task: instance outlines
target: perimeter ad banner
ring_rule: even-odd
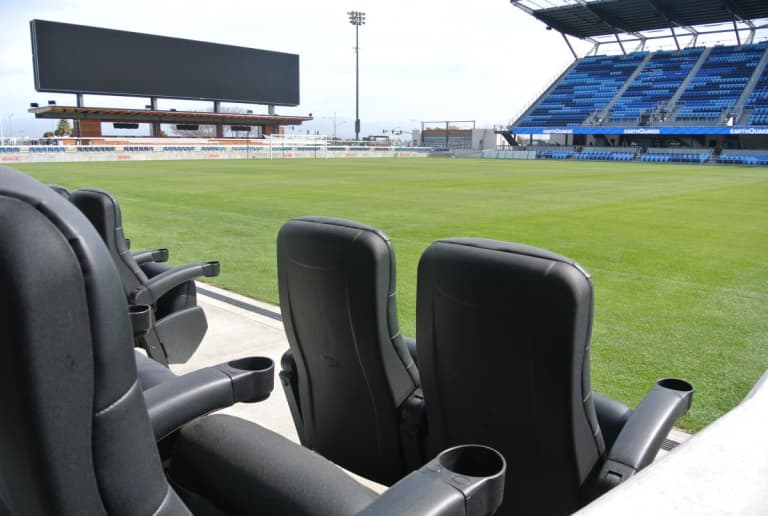
[[[511,128],[512,134],[530,135],[553,134],[584,135],[768,135],[768,127],[665,127],[657,128],[635,127],[575,127],[573,128]]]

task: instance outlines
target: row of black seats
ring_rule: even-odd
[[[4,321],[0,333],[0,408],[0,515],[89,515],[266,514],[327,515],[368,514],[492,515],[499,506],[503,493],[505,466],[503,456],[482,445],[450,449],[379,496],[362,486],[325,459],[255,424],[225,415],[204,416],[212,410],[241,401],[263,401],[272,391],[274,366],[268,358],[250,357],[176,377],[171,374],[163,381],[144,390],[138,381],[134,337],[125,288],[115,260],[92,224],[73,204],[44,185],[11,169],[0,168],[0,312]]]
[[[169,257],[169,250],[165,248],[136,252],[130,252],[130,241],[124,233],[120,206],[114,196],[105,191],[92,188],[83,188],[72,192],[59,185],[50,185],[52,189],[67,199],[81,211],[92,224],[104,242],[119,272],[128,302],[132,306],[149,305],[151,310],[132,313],[137,346],[144,349],[147,356],[165,366],[171,363],[185,363],[199,346],[207,330],[207,320],[201,307],[197,306],[194,278],[218,276],[220,267],[218,260],[171,267],[165,264]]]
[[[417,340],[403,338],[399,328],[396,303],[395,258],[391,240],[379,230],[347,220],[305,216],[287,222],[279,232],[277,244],[280,305],[290,350],[283,356],[281,378],[302,444],[352,471],[390,486],[438,451],[462,443],[479,443],[499,450],[507,461],[505,496],[499,514],[569,514],[652,462],[675,421],[689,409],[694,389],[685,380],[660,380],[635,410],[590,390],[589,350],[593,312],[593,289],[590,275],[571,259],[528,246],[475,238],[458,238],[435,241],[423,254],[418,265],[416,322]]]

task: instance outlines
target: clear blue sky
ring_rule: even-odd
[[[347,10],[366,11],[366,23],[360,30],[361,117],[363,134],[381,133],[382,128],[417,128],[419,120],[476,120],[481,128],[510,122],[573,58],[559,34],[502,0],[451,2],[433,0],[337,1],[243,2],[239,1],[198,3],[189,1],[135,0],[128,2],[82,0],[0,0],[0,121],[7,136],[10,127],[15,136],[38,136],[53,126],[51,121],[35,120],[27,111],[29,103],[55,99],[61,105],[74,105],[74,96],[35,92],[28,21],[41,19],[207,41],[300,54],[301,106],[277,109],[280,114],[314,114],[317,121],[302,128],[331,133],[335,113],[338,135],[353,135],[354,103],[354,28],[347,19]],[[143,107],[147,99],[121,99],[86,96],[86,104]],[[205,108],[204,102],[161,101],[160,108]],[[255,106],[254,112],[266,112],[266,106]]]

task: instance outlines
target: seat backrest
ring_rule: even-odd
[[[133,257],[129,249],[122,226],[122,219],[120,207],[116,199],[109,193],[102,190],[90,188],[84,188],[71,192],[69,199],[81,211],[96,229],[106,245],[114,261],[123,283],[126,295],[130,296],[140,287],[146,284],[147,277]]]
[[[418,267],[417,302],[417,351],[428,420],[430,452],[463,443],[479,443],[497,448],[508,461],[504,502],[500,514],[569,514],[580,506],[581,488],[605,451],[591,395],[589,367],[589,349],[594,295],[589,275],[572,260],[529,246],[482,239],[458,238],[435,241],[423,254]]]
[[[296,364],[298,380],[298,397],[303,423],[303,443],[346,468],[381,482],[392,482],[404,475],[399,431],[400,425],[398,408],[418,386],[418,374],[399,330],[395,294],[396,290],[394,253],[389,238],[374,228],[345,220],[320,217],[304,217],[288,221],[280,230],[277,242],[278,276],[281,310],[286,333]]]
[[[156,514],[189,514],[167,482],[163,472],[154,437],[137,379],[128,309],[118,274],[105,246],[85,217],[63,197],[35,180],[6,168],[0,168],[0,312],[3,322],[0,337],[0,405],[4,411],[0,429],[0,505],[12,514],[113,515]]]

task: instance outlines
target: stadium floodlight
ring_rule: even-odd
[[[365,24],[365,13],[360,11],[351,11],[346,14],[348,14],[350,23],[355,26],[355,46],[354,48],[356,56],[356,103],[355,110],[356,108],[355,125],[355,140],[359,140],[360,127],[359,108],[359,27]]]

